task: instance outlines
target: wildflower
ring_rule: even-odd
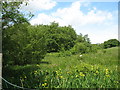
[[[34,71],[34,73],[37,73],[37,71]]]
[[[108,74],[108,69],[107,70],[106,68],[105,73]]]
[[[80,71],[80,76],[84,76],[82,77],[86,76],[81,72]]]
[[[45,87],[46,85],[47,87],[47,83],[45,83],[41,85]]]
[[[96,75],[97,74],[100,72],[96,71]]]
[[[63,76],[60,76],[60,78],[63,78]]]
[[[75,76],[78,77],[78,75]]]
[[[78,56],[81,57],[82,57],[82,55]]]
[[[39,67],[38,63],[36,66]]]
[[[91,70],[93,70],[93,66],[91,66]]]
[[[106,77],[110,77],[110,75],[106,75]]]
[[[105,70],[108,71],[108,69]]]

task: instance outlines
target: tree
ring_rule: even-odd
[[[3,63],[4,67],[6,65],[22,65],[35,63],[39,63],[44,57],[46,53],[46,46],[45,37],[43,33],[36,28],[32,26],[31,26],[28,24],[24,23],[24,24],[15,25],[11,27],[7,28],[8,29],[4,31],[5,33],[5,35],[3,35]]]
[[[73,47],[75,43],[76,37],[77,36],[75,30],[70,26],[68,26],[60,27],[58,23],[54,22],[53,22],[49,25],[39,25],[36,27],[40,30],[43,30],[45,34],[47,45],[47,52],[58,52],[62,50],[68,50]]]
[[[23,4],[20,2],[4,2],[3,5],[2,15],[3,31],[2,30],[3,36],[2,34],[3,43],[2,47],[3,51],[3,64],[4,66],[9,65],[23,65],[32,63],[37,62],[37,63],[41,61],[41,60],[45,55],[46,54],[45,51],[45,39],[43,33],[39,32],[34,26],[34,28],[30,26],[30,24],[28,22],[28,18],[25,18],[25,15],[19,12],[20,4]]]
[[[116,39],[111,39],[109,40],[104,42],[104,48],[109,48],[119,46],[120,42]]]
[[[23,17],[26,16],[19,11],[20,5],[23,3],[21,2],[2,2],[2,29],[3,29],[12,25],[26,22],[28,23],[28,20],[33,17],[33,14],[29,13],[28,16],[28,18]],[[27,6],[27,1],[26,4]]]

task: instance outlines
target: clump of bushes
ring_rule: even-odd
[[[105,50],[107,48],[115,47],[120,45],[120,42],[116,39],[111,39],[109,40],[104,42],[104,46]]]
[[[40,62],[43,57],[44,59],[44,57],[46,53],[46,44],[44,36],[45,35],[41,33],[37,28],[33,28],[31,27],[27,24],[18,24],[20,25],[15,25],[10,27],[10,28],[5,29],[3,32],[3,48],[2,46],[3,52],[3,64],[4,66],[9,65],[23,65],[27,64],[36,63]]]
[[[74,54],[81,53],[81,54],[89,52],[88,51],[88,47],[84,44],[86,43],[76,43],[74,47],[71,49],[71,53]]]

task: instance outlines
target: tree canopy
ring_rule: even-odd
[[[104,42],[104,48],[109,48],[119,46],[120,42],[116,39],[111,39],[109,40]]]

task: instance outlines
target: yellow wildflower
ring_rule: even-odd
[[[60,76],[60,78],[63,78],[63,76]]]
[[[47,83],[43,83],[45,84],[42,84],[42,86],[47,86]]]
[[[107,70],[106,68],[105,73],[108,74],[108,69]]]
[[[110,75],[106,75],[106,77],[110,77]]]
[[[78,75],[75,76],[78,77]]]
[[[97,74],[100,72],[96,71],[96,75]]]
[[[91,67],[91,70],[93,70],[93,64]]]
[[[80,72],[80,76],[86,76],[81,72]]]
[[[108,71],[108,69],[105,70]]]

